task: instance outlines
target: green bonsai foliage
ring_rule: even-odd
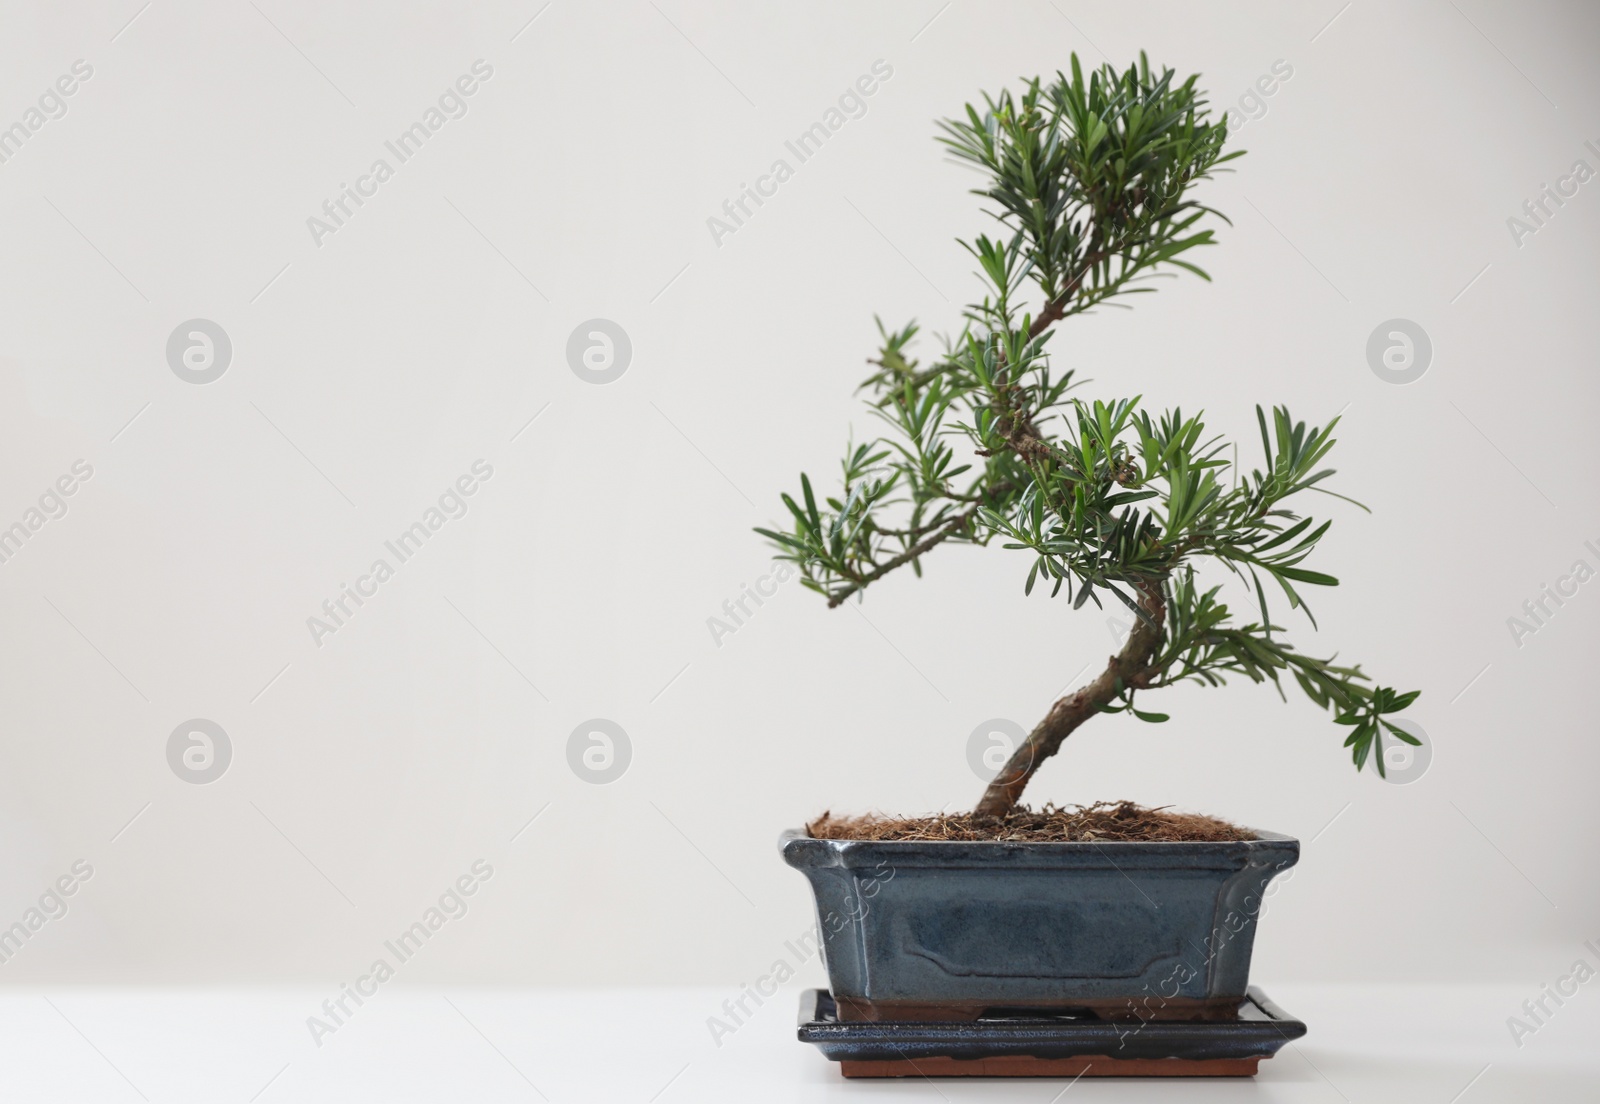
[[[909,354],[918,325],[887,331],[863,386],[872,413],[889,427],[884,436],[846,448],[841,492],[820,502],[804,473],[799,500],[782,496],[794,522],[791,531],[758,530],[832,608],[907,564],[920,576],[923,556],[944,543],[991,544],[1029,553],[1025,590],[1063,596],[1076,608],[1115,600],[1136,616],[1123,648],[1091,683],[1056,702],[987,788],[975,812],[1000,817],[1013,810],[1033,773],[1081,723],[1099,712],[1125,712],[1152,723],[1168,717],[1144,708],[1146,692],[1190,679],[1214,687],[1237,675],[1282,689],[1287,677],[1351,732],[1346,742],[1358,771],[1370,758],[1382,775],[1384,736],[1419,743],[1387,719],[1418,697],[1371,685],[1361,669],[1299,652],[1274,620],[1269,596],[1309,615],[1301,588],[1336,585],[1336,580],[1305,565],[1330,526],[1296,511],[1334,472],[1324,466],[1337,418],[1319,429],[1294,420],[1285,408],[1257,412],[1264,463],[1242,477],[1227,460],[1232,446],[1179,409],[1152,415],[1135,398],[1089,404],[1072,397],[1073,372],[1053,371],[1047,349],[1054,323],[1141,291],[1176,267],[1209,278],[1187,256],[1212,241],[1211,210],[1189,197],[1195,186],[1241,152],[1225,153],[1226,115],[1212,122],[1194,76],[1176,84],[1173,70],[1154,72],[1144,58],[1120,74],[1108,65],[1086,77],[1074,55],[1071,74],[985,99],[985,108],[942,123],[942,141],[957,159],[982,170],[998,233],[960,242],[977,259],[985,296],[964,311],[965,326],[926,367]],[[1207,559],[1247,580],[1255,598],[1244,624],[1198,576]]]

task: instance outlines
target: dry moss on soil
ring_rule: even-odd
[[[843,818],[827,811],[806,827],[813,838],[865,840],[1056,842],[1133,841],[1157,842],[1236,841],[1255,839],[1255,834],[1216,817],[1171,811],[1170,807],[1147,808],[1125,800],[1059,808],[1051,803],[1036,811],[1023,807],[1003,818],[976,818],[971,812],[920,817],[893,817],[875,813]]]

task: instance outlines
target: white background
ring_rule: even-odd
[[[1115,647],[1105,614],[1022,593],[1022,554],[950,547],[839,611],[791,583],[718,642],[706,622],[770,566],[751,525],[776,523],[802,469],[829,485],[850,426],[872,432],[852,393],[873,347],[873,314],[948,331],[978,286],[955,239],[987,229],[969,173],[941,155],[932,121],[1019,77],[1138,53],[1191,73],[1227,108],[1282,59],[1294,70],[1233,139],[1250,154],[1201,194],[1234,221],[1200,260],[1215,282],[1184,276],[1123,310],[1070,320],[1052,344],[1059,364],[1094,380],[1078,394],[1202,409],[1254,459],[1254,404],[1284,403],[1316,423],[1343,411],[1335,488],[1369,504],[1372,516],[1326,499],[1334,524],[1317,566],[1341,578],[1292,637],[1423,695],[1410,714],[1432,739],[1432,767],[1406,787],[1355,774],[1326,714],[1253,685],[1165,692],[1166,726],[1105,717],[1078,733],[1028,791],[1035,802],[1126,798],[1216,813],[1308,841],[1260,933],[1255,973],[1262,982],[1497,980],[1536,994],[1598,938],[1593,693],[1600,583],[1589,583],[1519,645],[1506,622],[1581,557],[1599,569],[1594,311],[1600,183],[1592,181],[1519,247],[1506,221],[1598,142],[1595,9],[1573,4],[1144,5],[919,3],[764,7],[702,3],[347,5],[152,2],[6,6],[0,21],[0,126],[11,124],[80,58],[94,74],[0,169],[0,524],[10,525],[79,458],[95,473],[0,572],[0,926],[12,923],[78,859],[94,867],[69,907],[0,967],[0,984],[292,982],[333,994],[478,859],[495,873],[403,972],[404,982],[737,985],[766,970],[811,920],[805,882],[777,859],[776,834],[823,809],[917,811],[970,806],[982,787],[966,762],[973,727],[998,716],[1026,726]],[[319,646],[306,623],[478,459],[495,473],[422,551]],[[306,222],[480,58],[494,75],[342,228],[316,242]],[[1397,316],[1424,326],[1435,348],[1427,374],[1404,387],[1377,378],[1364,351],[1375,326]],[[167,335],[198,316],[231,335],[233,362],[214,384],[185,383],[166,363]],[[567,366],[568,334],[597,316],[626,329],[634,357],[619,381],[594,386]],[[592,717],[626,729],[633,759],[620,780],[596,787],[568,769],[568,734]],[[234,757],[219,781],[193,786],[167,765],[168,735],[197,716],[226,730]],[[894,74],[805,165],[783,149],[880,58]],[[719,246],[706,219],[782,156],[795,177]]]

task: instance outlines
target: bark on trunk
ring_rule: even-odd
[[[1065,739],[1103,706],[1110,704],[1125,686],[1141,687],[1146,680],[1164,634],[1165,605],[1160,580],[1138,585],[1139,602],[1151,620],[1138,619],[1119,653],[1110,657],[1107,668],[1089,684],[1055,703],[990,783],[973,813],[978,816],[1004,817],[1015,809],[1026,785],[1045,760],[1056,753]]]

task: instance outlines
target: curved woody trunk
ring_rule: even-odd
[[[1088,685],[1056,701],[991,782],[974,811],[975,816],[1005,817],[1015,809],[1029,780],[1045,760],[1056,753],[1065,739],[1079,726],[1110,703],[1127,687],[1141,688],[1152,673],[1151,664],[1157,654],[1164,635],[1165,603],[1160,579],[1139,584],[1140,605],[1149,619],[1138,618],[1120,652],[1110,657],[1107,668]]]

